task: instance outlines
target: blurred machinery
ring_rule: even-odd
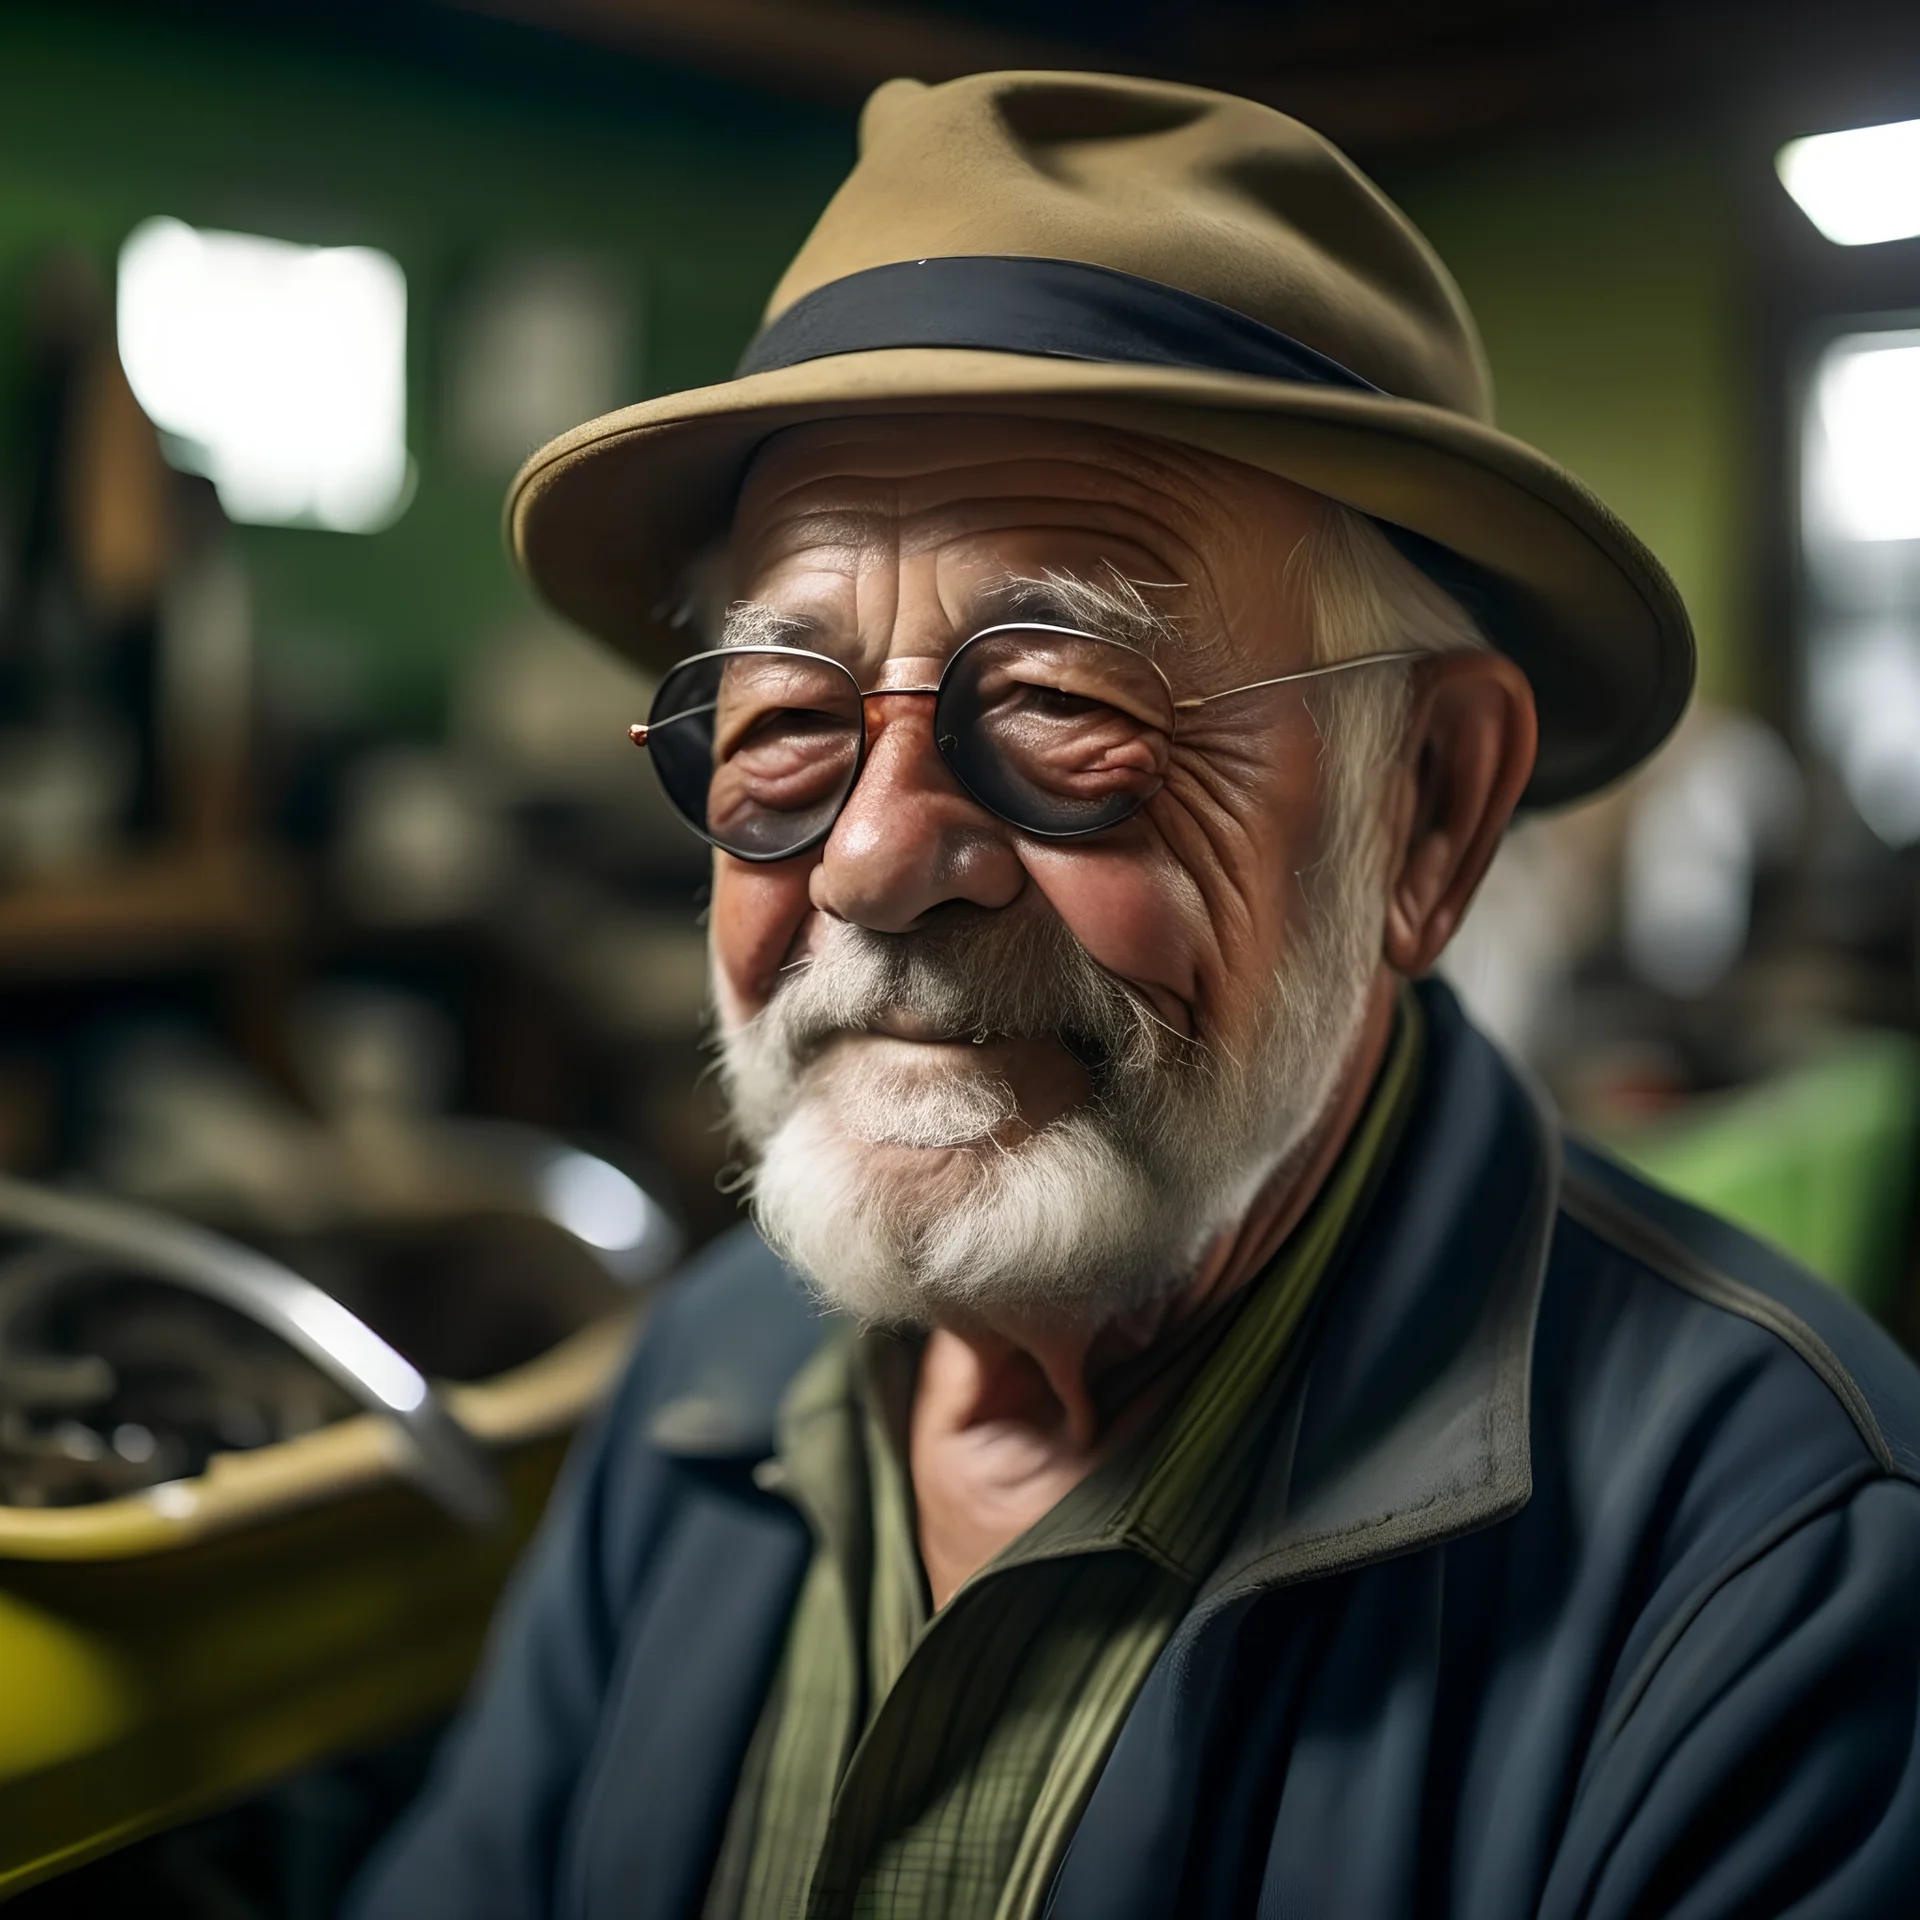
[[[0,1559],[0,1669],[9,1675],[9,1710],[0,1752],[0,1895],[198,1811],[253,1793],[303,1764],[388,1740],[453,1704],[505,1569],[533,1522],[566,1440],[618,1365],[643,1288],[678,1252],[679,1234],[647,1191],[609,1162],[529,1129],[449,1129],[387,1115],[384,1143],[400,1171],[350,1204],[306,1207],[284,1235],[336,1282],[330,1292],[250,1245],[127,1203],[0,1178]],[[230,1203],[260,1219],[275,1188],[259,1181]],[[309,1137],[293,1169],[325,1164],[328,1142]]]

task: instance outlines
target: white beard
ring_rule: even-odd
[[[835,921],[814,958],[790,975],[761,1013],[721,1034],[721,1068],[737,1130],[758,1157],[748,1179],[753,1214],[765,1238],[827,1302],[868,1323],[925,1327],[955,1313],[1012,1309],[1074,1324],[1102,1324],[1173,1297],[1189,1282],[1209,1244],[1244,1215],[1259,1189],[1302,1144],[1326,1108],[1356,1039],[1379,952],[1381,909],[1375,889],[1334,885],[1310,908],[1278,974],[1260,1031],[1235,1052],[1172,1035],[1125,986],[1099,968],[1058,921],[961,912],[938,931],[891,936]],[[943,1034],[1054,1035],[1090,1065],[1093,1096],[1009,1147],[993,1137],[1019,1114],[1012,1087],[986,1063],[923,1079],[830,1044],[892,1013],[909,1013]]]

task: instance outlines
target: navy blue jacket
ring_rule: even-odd
[[[1417,1106],[1363,1230],[1318,1306],[1310,1355],[1238,1543],[1171,1640],[1132,1709],[1060,1870],[1048,1908],[1056,1920],[1457,1916],[1461,1919],[1920,1915],[1920,1374],[1862,1315],[1776,1254],[1577,1147],[1562,1152],[1556,1124],[1442,989],[1428,987],[1429,1063]],[[746,1743],[777,1659],[810,1542],[795,1509],[755,1484],[783,1389],[823,1328],[758,1239],[743,1230],[715,1244],[661,1302],[615,1402],[578,1454],[495,1637],[485,1674],[421,1804],[362,1887],[359,1920],[654,1920],[697,1914]]]

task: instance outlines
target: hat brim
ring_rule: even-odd
[[[1627,772],[1663,740],[1684,710],[1694,679],[1694,643],[1682,600],[1659,561],[1593,494],[1551,460],[1496,429],[1443,409],[1385,397],[1234,374],[957,349],[914,348],[844,354],[662,397],[588,422],[540,449],[515,477],[506,505],[508,541],[529,579],[555,609],[639,663],[657,670],[689,650],[689,637],[670,624],[688,560],[724,530],[752,453],[773,432],[805,421],[878,412],[970,412],[1077,421],[1170,439],[1271,472],[1450,549],[1476,567],[1497,590],[1501,610],[1491,636],[1528,676],[1539,712],[1541,745],[1524,804],[1544,808],[1585,797]]]

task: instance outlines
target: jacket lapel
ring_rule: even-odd
[[[1465,1020],[1451,992],[1433,984],[1421,989],[1428,1021],[1429,1065],[1409,1128],[1344,1269],[1332,1282],[1292,1418],[1270,1455],[1245,1521],[1201,1601],[1200,1612],[1248,1592],[1375,1562],[1476,1530],[1520,1510],[1531,1492],[1529,1396],[1534,1326],[1558,1202],[1560,1159],[1558,1121],[1502,1055]]]
[[[673,1392],[645,1419],[648,1443],[671,1464],[658,1532],[645,1550],[654,1570],[636,1581],[599,1743],[572,1812],[560,1910],[578,1920],[681,1920],[698,1913],[747,1747],[776,1667],[812,1543],[804,1521],[788,1502],[760,1489],[753,1471],[772,1451],[776,1411],[786,1386],[829,1329],[773,1254],[759,1241],[744,1238],[740,1253],[688,1306],[677,1332]]]
[[[812,1544],[802,1521],[783,1503],[724,1483],[733,1476],[694,1465],[686,1471],[710,1484],[693,1490],[628,1634],[588,1792],[573,1810],[579,1851],[565,1910],[585,1920],[679,1920],[698,1912],[743,1759],[782,1647],[790,1613]]]
[[[1429,1023],[1428,1067],[1414,1114],[1353,1251],[1322,1301],[1309,1358],[1235,1542],[1147,1679],[1091,1797],[1047,1904],[1058,1920],[1140,1920],[1180,1910],[1183,1876],[1203,1811],[1210,1734],[1249,1706],[1235,1623],[1262,1591],[1350,1572],[1479,1530],[1519,1511],[1531,1493],[1529,1397],[1533,1332],[1558,1199],[1558,1130],[1549,1113],[1492,1046],[1467,1024],[1450,992],[1435,985],[1421,989]],[[1263,1672],[1255,1685],[1285,1696],[1285,1676]]]

